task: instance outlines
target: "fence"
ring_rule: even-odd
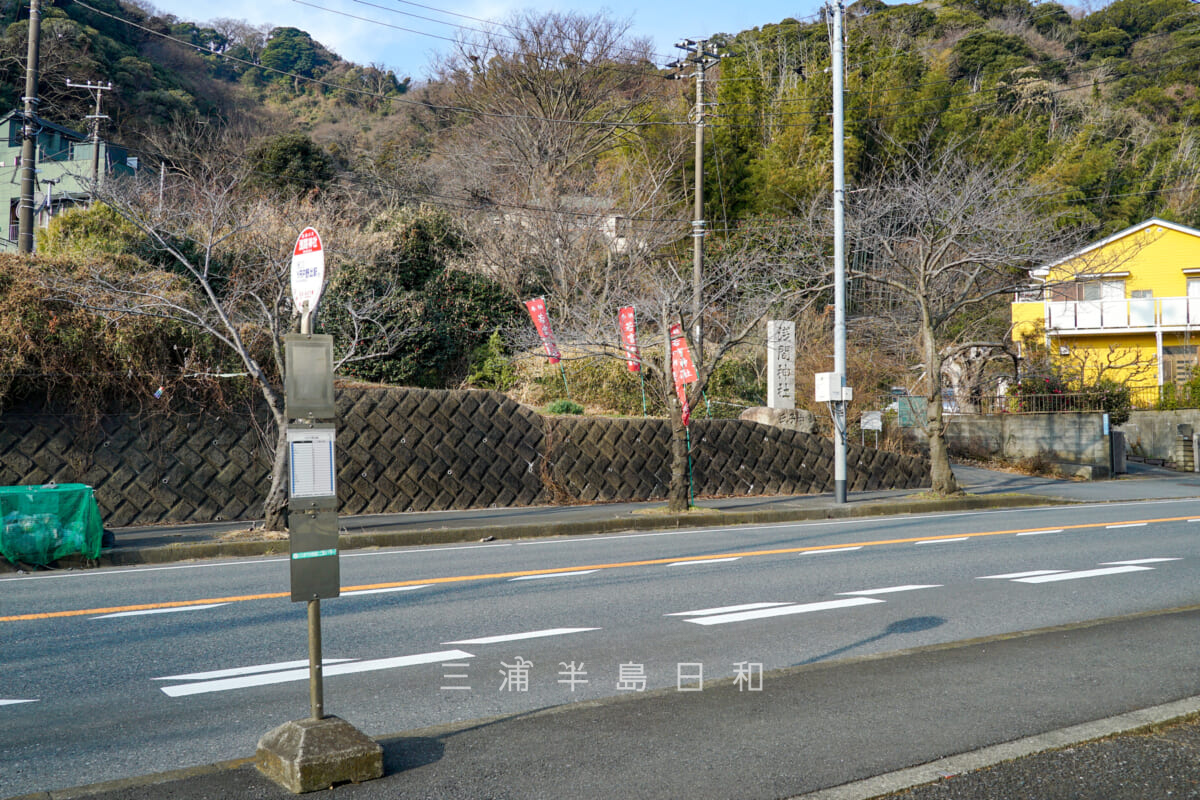
[[[1078,392],[1074,393],[1056,393],[1028,395],[989,396],[980,398],[974,409],[968,409],[961,403],[957,413],[973,413],[986,414],[1009,413],[1019,414],[1024,413],[1091,412],[1104,410],[1104,395],[1097,393]]]
[[[1090,392],[1069,392],[1029,395],[990,395],[974,398],[969,402],[947,396],[943,402],[943,413],[966,415],[1084,412],[1106,411],[1105,393],[1098,390]],[[1200,392],[1193,392],[1190,387],[1169,384],[1161,387],[1129,387],[1129,407],[1134,410],[1170,410],[1200,408]],[[899,411],[902,428],[922,424],[925,417],[926,398],[905,396],[898,399],[890,408]],[[914,416],[915,422],[909,422],[906,416]]]

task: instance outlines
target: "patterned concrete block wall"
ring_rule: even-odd
[[[93,487],[104,525],[111,527],[171,521],[204,521],[261,518],[262,500],[269,482],[270,453],[266,451],[253,421],[245,415],[222,418],[199,415],[141,418],[129,416],[104,417],[98,425],[86,425],[74,417],[43,415],[6,415],[0,418],[0,485],[35,485],[49,483],[84,483]]]
[[[590,501],[631,501],[665,497],[670,478],[670,428],[666,420],[618,420],[594,418],[551,418],[548,457],[552,487],[559,497]],[[832,442],[822,437],[738,420],[695,420],[691,426],[695,493],[707,496],[822,493],[834,490],[834,450]],[[853,445],[847,452],[847,482],[849,491],[930,486],[929,461]]]
[[[641,500],[665,497],[670,478],[670,433],[667,421],[544,417],[496,392],[345,388],[338,391],[338,492],[342,514],[532,505],[556,502]],[[94,487],[104,523],[111,527],[174,521],[259,518],[269,482],[270,455],[260,436],[267,419],[251,420],[244,414],[224,418],[208,415],[139,418],[117,415],[87,429],[63,417],[10,415],[0,418],[0,485],[84,482]],[[692,424],[696,490],[699,495],[831,492],[834,450],[820,437],[736,420],[698,420]],[[929,466],[925,460],[851,446],[848,456],[848,487],[851,491],[929,486]]]
[[[499,393],[476,391],[437,391],[397,388],[393,389],[344,389],[338,393],[338,491],[342,514],[351,514],[533,505],[548,502],[541,475],[541,458],[544,436],[544,417]]]

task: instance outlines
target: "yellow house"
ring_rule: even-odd
[[[1200,230],[1153,218],[1082,249],[1061,260],[1032,271],[1035,286],[1018,294],[1012,306],[1013,338],[1024,346],[1040,337],[1057,365],[1086,382],[1102,376],[1122,382],[1134,389],[1149,389],[1187,382],[1197,362],[1197,346],[1200,342]]]

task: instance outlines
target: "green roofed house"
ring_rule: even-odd
[[[36,251],[37,230],[47,226],[51,217],[77,204],[87,204],[91,198],[90,187],[93,165],[93,142],[84,134],[36,117],[38,129],[36,156],[34,197],[35,215],[34,230]],[[8,208],[8,225],[0,242],[0,252],[17,252],[18,212],[21,190],[21,160],[24,114],[17,109],[0,116],[0,208]],[[99,144],[99,179],[116,174],[133,174],[137,167],[136,158],[129,157],[126,149],[113,146],[101,140]]]

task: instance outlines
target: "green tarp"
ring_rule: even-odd
[[[11,561],[37,566],[45,566],[66,555],[79,554],[95,560],[100,555],[103,527],[91,487],[81,484],[48,485],[0,487],[0,555]]]

